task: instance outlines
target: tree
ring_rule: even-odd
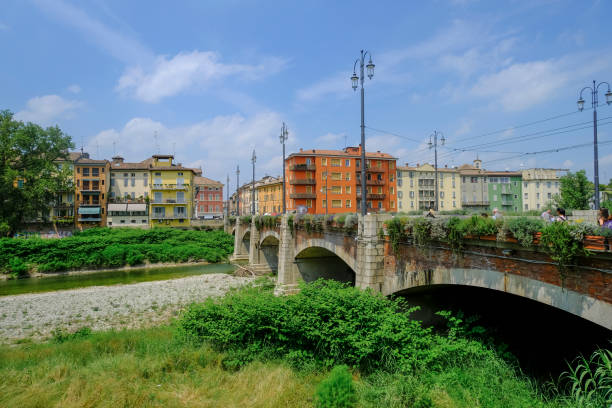
[[[70,137],[62,132],[58,127],[49,127],[45,129],[33,123],[25,123],[15,120],[11,111],[0,111],[0,223],[11,234],[28,219],[36,218],[40,213],[45,214],[58,193],[65,190],[69,187],[72,173],[68,166],[58,166],[60,160],[67,159],[69,149],[74,147]]]
[[[582,210],[589,209],[590,201],[593,195],[594,188],[593,183],[588,181],[585,170],[581,170],[575,173],[568,172],[568,174],[560,178],[560,194],[555,196],[554,201],[557,206],[567,209],[573,209]]]

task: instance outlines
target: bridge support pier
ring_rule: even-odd
[[[292,233],[288,224],[288,216],[286,213],[282,218],[280,230],[278,265],[278,272],[277,281],[274,294],[279,295],[294,293],[296,292],[298,287],[299,273],[295,260],[294,246]]]
[[[392,217],[386,214],[370,214],[368,215],[359,217],[357,259],[357,265],[355,286],[363,289],[370,288],[378,293],[382,290],[384,279],[384,243],[379,240],[378,232],[383,226],[384,221]]]
[[[244,250],[242,242],[243,236],[248,226],[240,223],[238,218],[235,225],[234,248],[234,252],[229,261],[248,260],[250,255]]]

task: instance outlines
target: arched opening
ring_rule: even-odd
[[[483,327],[486,331],[485,336],[497,345],[506,345],[509,352],[516,356],[522,369],[530,374],[546,380],[557,376],[567,369],[566,360],[571,362],[579,353],[588,356],[598,347],[609,348],[612,335],[608,329],[568,312],[528,298],[493,289],[462,285],[427,285],[404,290],[392,295],[404,297],[409,304],[420,307],[419,311],[412,313],[412,317],[438,329],[445,329],[446,321],[435,313],[444,309],[456,313],[460,311],[467,317],[478,317],[474,325]]]
[[[355,284],[355,273],[350,266],[337,255],[327,249],[320,247],[308,247],[295,256],[295,262],[302,279],[307,282],[311,282],[320,278],[329,279],[333,279],[342,282],[349,283],[354,286]]]
[[[245,254],[249,254],[250,248],[250,240],[251,234],[250,236],[250,231],[247,231],[244,235],[241,242],[241,253]]]
[[[266,263],[273,272],[278,272],[279,239],[273,235],[269,235],[261,242],[260,247],[260,262]]]

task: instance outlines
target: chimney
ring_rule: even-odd
[[[124,162],[124,158],[120,156],[117,155],[117,156],[112,157],[112,164],[119,164]]]
[[[303,149],[301,148],[298,150],[301,152],[303,152]]]

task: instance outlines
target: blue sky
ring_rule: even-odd
[[[242,182],[251,177],[250,157],[254,147],[258,155],[256,177],[281,173],[281,147],[278,140],[282,120],[289,126],[288,152],[303,148],[339,148],[360,143],[360,94],[352,91],[349,78],[361,48],[371,51],[376,68],[374,79],[366,82],[366,148],[394,153],[402,163],[432,162],[433,154],[425,145],[434,129],[443,132],[449,142],[440,151],[440,164],[456,165],[473,160],[478,153],[487,169],[514,169],[533,166],[592,170],[592,146],[545,154],[518,155],[592,142],[592,111],[576,112],[577,93],[594,79],[612,82],[612,3],[608,1],[534,0],[529,1],[439,0],[424,2],[234,1],[134,1],[4,0],[0,17],[0,108],[14,111],[18,118],[46,125],[57,124],[93,155],[110,159],[114,152],[137,162],[157,152],[174,154],[182,164],[203,168],[205,176],[224,181],[229,172],[235,189],[235,165],[240,164]],[[600,178],[606,182],[612,177],[612,143],[600,146]],[[599,107],[601,141],[612,140],[612,105]],[[514,126],[565,115],[522,128]]]

